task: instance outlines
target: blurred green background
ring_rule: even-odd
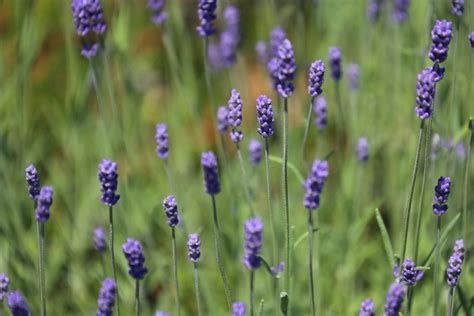
[[[199,153],[212,149],[219,155],[223,192],[216,197],[224,236],[224,258],[235,300],[248,300],[248,270],[242,265],[243,221],[250,216],[241,185],[235,147],[226,136],[227,164],[213,124],[216,107],[227,103],[231,88],[240,90],[244,103],[244,157],[257,213],[265,223],[264,257],[271,261],[271,234],[266,196],[264,164],[254,168],[248,162],[247,143],[256,134],[255,99],[265,93],[277,102],[264,66],[259,63],[254,47],[258,40],[268,41],[270,31],[280,24],[295,47],[298,69],[295,95],[289,99],[290,160],[305,178],[311,161],[332,151],[329,182],[322,196],[315,246],[319,262],[316,293],[320,315],[355,315],[362,300],[372,296],[380,315],[387,290],[393,279],[373,209],[380,208],[397,254],[401,251],[403,216],[413,165],[419,122],[414,112],[416,75],[430,62],[425,58],[434,19],[454,20],[449,1],[436,0],[434,14],[429,21],[429,0],[412,1],[407,22],[399,25],[391,20],[391,0],[384,6],[378,23],[367,22],[365,0],[219,1],[217,27],[223,29],[222,9],[231,2],[241,11],[241,43],[235,67],[211,73],[212,99],[208,94],[205,80],[202,39],[195,33],[197,0],[167,1],[168,23],[163,27],[154,26],[145,1],[102,1],[108,27],[105,43],[106,51],[90,63],[80,55],[80,44],[73,27],[69,1],[47,0],[0,0],[0,269],[10,276],[12,289],[22,290],[34,315],[39,315],[36,232],[33,203],[28,199],[23,169],[32,162],[39,170],[41,184],[55,187],[51,217],[46,226],[46,276],[49,315],[90,315],[95,312],[97,296],[103,277],[100,257],[93,247],[92,232],[95,227],[108,225],[108,210],[101,202],[96,168],[103,157],[111,159],[119,164],[119,202],[115,208],[116,240],[122,315],[132,315],[134,286],[119,246],[130,236],[143,243],[149,273],[143,282],[143,315],[152,315],[156,309],[174,312],[174,292],[171,261],[171,235],[160,203],[172,192],[163,163],[155,155],[154,126],[160,122],[168,123],[170,138],[170,163],[178,204],[188,232],[200,232],[203,246],[200,273],[205,315],[227,315],[223,289],[214,256],[211,201],[203,191]],[[455,34],[446,63],[446,77],[437,85],[437,105],[432,132],[468,144],[467,119],[474,114],[473,55],[466,36],[474,29],[474,4],[467,1],[465,15],[461,18],[459,35]],[[326,60],[330,46],[341,47],[344,66],[356,62],[361,68],[360,89],[350,93],[345,76],[341,84],[345,126],[336,126],[335,85],[327,73],[323,91],[328,100],[329,128],[320,134],[312,124],[305,158],[300,155],[309,96],[306,92],[307,68],[314,59]],[[452,150],[441,150],[431,167],[425,192],[420,257],[425,259],[435,241],[435,219],[431,209],[434,183],[439,175],[452,176],[453,186],[448,212],[443,218],[443,226],[461,211],[465,158]],[[294,249],[292,315],[309,315],[306,241]],[[196,315],[191,263],[186,258],[186,234],[178,230],[180,292],[185,315]],[[291,225],[295,241],[306,231],[306,212],[302,203],[304,191],[295,174],[289,171]],[[413,315],[426,315],[432,309],[432,271],[418,284],[413,303]],[[265,300],[264,315],[277,315],[269,275],[263,269],[257,270],[256,301]],[[283,261],[283,209],[281,203],[281,165],[272,162],[272,187],[281,245],[279,258]],[[468,248],[465,272],[460,281],[466,300],[474,300],[473,265]],[[458,221],[442,250],[442,276],[455,239],[462,238],[462,224]],[[371,146],[368,164],[357,163],[355,148],[359,136],[366,136]],[[101,114],[92,80],[91,64],[96,67],[105,110]],[[271,142],[271,155],[281,156],[280,114],[277,109],[277,133]],[[345,130],[344,147],[337,147],[336,131]],[[414,214],[419,210],[419,180],[412,205]],[[473,212],[474,197],[468,195],[469,215]],[[407,254],[414,254],[411,229]],[[441,306],[445,305],[447,286],[443,287]],[[468,179],[472,193],[473,167]],[[454,48],[458,36],[457,55]]]

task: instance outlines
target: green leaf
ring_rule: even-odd
[[[307,231],[301,235],[296,241],[293,246],[293,249],[296,249],[298,245],[308,237],[308,233]],[[318,228],[313,228],[313,232],[316,232],[320,229]]]
[[[427,271],[431,269],[429,266],[418,266],[414,268],[416,269],[414,270],[421,271]]]
[[[448,224],[445,229],[441,236],[440,240],[440,244],[442,248],[443,247],[447,240],[449,232],[453,229],[456,223],[459,219],[461,214],[459,212]],[[422,266],[429,266],[429,264],[430,264],[436,249],[436,243],[435,243],[432,248],[430,252],[423,262]]]
[[[271,266],[269,264],[263,257],[259,256],[258,256],[263,263],[264,266],[266,271],[270,274],[272,278],[278,279],[280,277],[275,276],[272,271],[271,268]]]
[[[391,270],[395,264],[395,258],[391,241],[389,235],[378,208],[375,209],[375,214],[378,225],[381,232],[382,237],[384,246],[388,259],[390,266],[390,272]]]
[[[289,168],[294,174],[297,178],[300,183],[303,184],[304,184],[304,178],[296,167],[295,165],[288,161],[287,164]],[[283,164],[283,160],[279,157],[271,155],[269,157],[270,161],[275,162],[279,164]]]

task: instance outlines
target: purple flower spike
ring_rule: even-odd
[[[244,246],[245,252],[243,261],[245,266],[249,269],[253,270],[259,268],[261,265],[261,259],[259,256],[261,252],[263,241],[263,225],[262,221],[258,218],[251,218],[245,222],[244,233],[245,244]]]
[[[406,293],[406,288],[402,285],[398,283],[391,284],[391,286],[387,294],[385,303],[384,308],[384,312],[383,316],[398,316]]]
[[[347,68],[347,77],[349,82],[349,86],[352,91],[355,91],[359,89],[360,69],[359,65],[355,64],[349,64]]]
[[[452,12],[455,16],[459,17],[463,15],[464,11],[464,0],[452,0]]]
[[[53,189],[50,187],[44,186],[46,187],[42,187],[37,199],[37,205],[35,215],[36,220],[41,223],[44,223],[49,219],[50,215],[50,209],[53,202]]]
[[[372,0],[368,3],[367,10],[367,18],[369,22],[373,23],[377,21],[380,14],[380,7],[379,0]]]
[[[465,251],[464,244],[463,240],[457,240],[453,249],[453,253],[448,262],[448,267],[446,271],[447,278],[447,282],[450,287],[455,287],[458,283],[459,278],[462,271],[462,267],[464,260],[464,255]]]
[[[433,110],[431,106],[433,102],[435,94],[435,77],[430,67],[428,67],[421,72],[418,76],[416,87],[416,91],[417,95],[416,102],[418,105],[415,109],[416,113],[420,119],[424,120],[428,118],[433,114]]]
[[[227,67],[228,68],[235,64],[236,60],[236,52],[238,45],[240,41],[240,13],[237,7],[231,5],[225,8],[223,14],[226,26],[225,31],[221,33],[220,40],[220,50],[222,62],[223,67]]]
[[[474,53],[474,32],[471,32],[468,37],[469,42],[471,46],[471,48],[473,51]]]
[[[7,300],[8,306],[12,314],[12,316],[30,316],[30,313],[26,302],[23,296],[19,291],[14,291],[16,292],[9,293],[8,296]]]
[[[262,95],[257,98],[256,103],[257,119],[260,126],[257,131],[263,138],[267,138],[274,134],[274,116],[272,103],[271,99],[264,95]]]
[[[204,180],[205,192],[212,195],[218,194],[221,190],[218,170],[218,164],[217,159],[213,152],[206,152],[201,154],[201,163],[204,174]]]
[[[165,160],[168,158],[169,154],[169,137],[166,124],[157,124],[156,127],[155,139],[156,143],[156,151],[157,155],[160,159]]]
[[[152,22],[156,25],[161,25],[166,21],[167,17],[167,13],[163,11],[164,7],[166,3],[165,0],[148,0],[148,7],[151,9],[152,13]]]
[[[170,316],[172,315],[168,313],[163,311],[156,311],[156,312],[155,316]]]
[[[199,35],[204,38],[210,36],[216,32],[216,30],[212,23],[216,18],[215,12],[217,7],[217,0],[199,0],[198,5],[198,16],[200,23],[196,29]]]
[[[357,146],[357,158],[359,162],[367,162],[369,157],[369,146],[368,141],[366,137],[363,137],[359,138]]]
[[[232,127],[232,131],[230,132],[230,136],[233,142],[237,144],[242,141],[244,136],[241,130],[236,129],[241,125],[242,121],[242,114],[243,104],[241,99],[240,94],[236,89],[232,89],[230,98],[228,102],[228,115],[227,117],[228,121],[228,125]]]
[[[270,44],[271,52],[272,56],[277,56],[279,48],[279,47],[282,43],[287,37],[285,32],[283,28],[281,27],[276,27],[271,31],[270,36]]]
[[[271,271],[274,276],[278,278],[279,278],[280,274],[284,271],[284,266],[285,268],[284,262],[279,262],[276,267],[271,267]]]
[[[228,120],[227,122],[228,111],[226,106],[221,106],[218,108],[217,115],[217,128],[220,133],[225,133],[228,129]]]
[[[252,138],[254,139],[251,139],[248,146],[249,154],[249,159],[252,165],[256,166],[260,163],[262,156],[262,146],[260,142],[256,139]]]
[[[415,286],[418,281],[421,280],[424,274],[423,271],[419,270],[415,270],[416,265],[410,258],[406,258],[403,264],[402,263],[402,268],[400,280],[407,286]]]
[[[327,102],[325,97],[323,96],[319,96],[318,98],[314,99],[313,104],[313,111],[316,117],[315,123],[317,128],[320,129],[325,129],[327,125]]]
[[[189,260],[193,263],[197,263],[199,261],[201,254],[200,250],[201,248],[201,243],[199,234],[189,234],[188,239],[187,245],[188,247],[188,256]]]
[[[452,36],[452,23],[448,21],[444,20],[437,20],[431,32],[432,38],[432,45],[428,55],[431,60],[436,63],[440,63],[444,62],[447,58],[449,46]]]
[[[118,175],[117,170],[118,168],[116,163],[110,160],[104,159],[100,164],[98,170],[98,177],[101,184],[101,189],[102,195],[101,199],[104,204],[110,207],[114,206],[118,201],[120,199],[120,195],[117,195],[116,192],[118,184]]]
[[[25,170],[25,177],[28,188],[28,192],[31,200],[36,200],[40,192],[40,188],[39,175],[34,165],[29,165]]]
[[[322,85],[324,81],[325,69],[325,65],[322,60],[317,60],[311,64],[308,80],[308,92],[311,97],[316,97],[322,93]]]
[[[232,316],[246,316],[246,308],[245,303],[241,302],[235,302],[237,303],[233,303],[232,308]]]
[[[400,23],[404,22],[408,17],[408,11],[410,4],[410,0],[395,0],[394,3],[394,10],[392,14],[393,19],[397,22]]]
[[[360,308],[359,316],[374,316],[374,303],[372,299],[366,299],[361,303]]]
[[[93,238],[95,247],[97,251],[102,253],[103,252],[106,250],[107,243],[106,242],[106,236],[105,232],[103,228],[99,227],[94,230]]]
[[[340,49],[336,47],[332,47],[329,51],[329,61],[331,73],[331,78],[335,81],[339,81],[342,77],[342,55]]]
[[[294,90],[294,86],[293,82],[295,78],[296,67],[296,63],[295,59],[294,52],[291,42],[286,38],[281,44],[278,49],[277,59],[278,65],[278,79],[277,90],[280,96],[287,98],[293,95]]]
[[[165,212],[165,214],[168,219],[167,218],[167,223],[171,228],[175,228],[178,223],[179,223],[178,208],[177,203],[174,197],[175,196],[169,195],[171,196],[166,197],[163,202],[163,208]]]
[[[255,50],[257,54],[258,58],[261,63],[265,65],[268,61],[269,57],[269,53],[267,44],[263,41],[258,41],[255,46]]]
[[[327,161],[314,160],[312,167],[309,175],[304,184],[306,191],[304,198],[304,207],[310,210],[314,210],[319,207],[320,195],[321,194],[327,178],[329,174],[329,166]]]
[[[137,280],[142,280],[148,271],[148,269],[144,266],[145,262],[145,258],[141,244],[137,241],[133,239],[129,238],[122,246],[122,250],[128,262],[129,268],[128,272],[130,276]]]
[[[103,281],[102,286],[100,290],[97,302],[98,306],[96,316],[111,316],[113,313],[113,308],[115,304],[117,288],[115,283],[112,279],[108,278]]]
[[[450,177],[439,177],[437,185],[435,187],[435,193],[434,202],[432,206],[434,214],[438,216],[442,216],[448,209],[448,204],[447,206],[448,199],[451,189],[451,181]]]
[[[10,281],[6,273],[1,273],[0,276],[0,302],[1,304],[4,300],[8,293],[8,287],[10,283]]]

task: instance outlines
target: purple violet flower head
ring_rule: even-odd
[[[178,208],[176,200],[171,194],[170,196],[166,197],[163,202],[163,208],[165,212],[165,214],[167,218],[167,223],[171,228],[175,228],[178,223],[179,223]]]
[[[6,273],[0,273],[0,303],[2,303],[7,295],[8,293],[8,287],[10,283],[10,281]]]
[[[394,10],[392,14],[393,19],[397,22],[400,23],[404,22],[408,17],[408,11],[410,4],[410,0],[394,0]]]
[[[269,57],[269,52],[267,44],[263,41],[258,41],[255,46],[255,50],[257,54],[258,58],[261,63],[265,65],[268,63]]]
[[[197,263],[199,261],[201,254],[200,250],[201,248],[201,243],[199,234],[193,233],[194,234],[189,234],[188,239],[187,245],[188,247],[188,256],[189,260],[193,263]]]
[[[98,300],[97,301],[98,307],[96,315],[99,316],[111,316],[113,313],[113,308],[115,304],[117,288],[115,282],[110,278],[108,278],[103,281],[102,286],[99,292]]]
[[[432,45],[428,55],[431,60],[435,63],[440,63],[444,62],[447,58],[449,46],[452,36],[452,23],[448,21],[444,20],[437,20],[431,32],[432,38]]]
[[[357,158],[359,162],[367,162],[369,157],[369,146],[368,141],[366,137],[363,137],[359,138],[357,146]]]
[[[118,183],[118,174],[117,170],[118,168],[116,163],[110,160],[104,159],[100,164],[98,170],[98,177],[101,184],[101,189],[102,195],[101,199],[104,204],[110,207],[114,206],[118,201],[121,196],[116,194]]]
[[[417,78],[416,89],[417,96],[416,101],[418,105],[415,109],[416,113],[420,119],[424,120],[428,118],[433,114],[433,110],[431,106],[433,102],[435,93],[435,77],[432,70],[429,67],[421,71]]]
[[[228,115],[227,117],[228,121],[228,125],[232,127],[232,129],[230,132],[230,136],[233,142],[237,144],[242,141],[244,136],[241,130],[236,129],[241,125],[242,121],[242,114],[243,104],[241,99],[240,94],[236,89],[232,89],[230,98],[228,102]]]
[[[165,160],[168,158],[169,154],[169,137],[166,124],[157,124],[156,127],[155,138],[156,146],[156,152],[159,159]]]
[[[347,68],[347,77],[349,82],[349,86],[352,91],[355,91],[359,89],[360,72],[360,68],[359,65],[355,64],[349,64]]]
[[[279,66],[278,59],[277,57],[274,57],[270,58],[266,66],[267,67],[267,71],[272,82],[272,88],[276,90],[279,83],[278,75],[279,71]]]
[[[284,262],[279,262],[276,267],[271,267],[270,269],[273,275],[278,278],[283,271],[284,271],[284,266],[285,268]]]
[[[40,192],[40,187],[39,174],[37,170],[34,165],[29,165],[25,170],[25,177],[28,189],[28,192],[31,200],[36,200]]]
[[[105,251],[106,249],[107,244],[106,239],[106,234],[103,228],[101,227],[99,227],[94,230],[93,238],[95,247],[97,251],[101,253]]]
[[[418,281],[422,278],[424,274],[423,271],[419,270],[415,270],[416,266],[416,265],[410,258],[406,258],[403,264],[402,265],[402,269],[400,279],[406,286],[415,286]]]
[[[212,195],[218,194],[221,190],[220,186],[220,182],[218,170],[218,164],[217,159],[213,152],[206,152],[201,154],[201,163],[204,175],[204,182],[205,192]]]
[[[471,46],[471,48],[473,51],[474,53],[474,32],[471,32],[468,37],[469,42]]]
[[[53,194],[54,190],[50,187],[46,186],[41,188],[40,192],[37,199],[37,203],[35,215],[36,220],[41,223],[44,223],[49,219],[50,215],[50,209],[53,202]]]
[[[164,0],[148,0],[148,6],[150,10],[151,8],[152,14],[152,22],[156,25],[161,25],[166,21],[167,17],[167,13],[163,11],[166,1]]]
[[[306,191],[304,198],[304,207],[310,210],[314,210],[319,207],[320,195],[321,194],[326,181],[329,174],[329,165],[327,161],[323,161],[316,159],[313,163],[312,168],[309,175],[304,184]]]
[[[280,46],[282,43],[287,37],[285,32],[283,28],[278,26],[271,31],[270,36],[270,42],[271,54],[274,58],[278,55],[278,51]]]
[[[83,43],[82,46],[81,55],[86,58],[90,58],[95,57],[99,49],[99,44],[97,43]]]
[[[293,82],[295,78],[296,66],[294,51],[291,42],[286,38],[281,44],[278,49],[277,59],[278,63],[278,79],[277,90],[280,96],[287,98],[293,95],[294,90],[294,86]]]
[[[372,0],[368,3],[367,8],[367,18],[369,22],[374,23],[378,20],[380,13],[380,5],[378,0]]]
[[[398,283],[394,283],[390,287],[386,297],[384,308],[384,312],[383,316],[398,316],[400,310],[406,293],[406,288],[402,285]]]
[[[332,47],[329,51],[329,61],[331,73],[331,78],[335,81],[339,81],[342,77],[342,55],[340,49],[336,47]]]
[[[274,128],[274,116],[272,103],[271,99],[264,95],[262,95],[257,98],[256,103],[257,120],[260,126],[257,128],[257,132],[264,138],[267,138],[273,135],[275,131]]]
[[[144,266],[145,262],[145,258],[141,244],[137,241],[133,239],[129,238],[122,246],[122,250],[128,262],[129,268],[128,272],[130,276],[137,280],[142,280],[148,271],[148,269]]]
[[[441,81],[444,77],[445,69],[444,67],[440,67],[439,64],[435,64],[433,67],[427,66],[429,67],[425,68],[431,71],[433,75],[433,80],[436,82],[434,83]]]
[[[363,301],[360,306],[359,316],[374,316],[374,303],[372,299],[367,299]]]
[[[235,302],[237,303],[233,303],[232,308],[232,316],[246,316],[246,308],[245,303],[241,302]]]
[[[442,216],[448,209],[448,204],[447,206],[448,199],[451,189],[451,181],[450,177],[439,177],[438,182],[434,189],[435,191],[434,203],[432,204],[433,212],[438,216]]]
[[[8,294],[7,300],[8,306],[12,315],[13,316],[30,316],[30,313],[26,302],[23,296],[19,291],[15,291]]]
[[[262,265],[260,255],[262,249],[263,239],[263,225],[262,221],[258,218],[251,218],[245,222],[244,231],[244,237],[245,241],[244,248],[245,252],[243,261],[245,266],[249,269],[253,270],[258,268]]]
[[[155,316],[171,316],[171,314],[163,311],[156,311]]]
[[[249,143],[248,147],[249,153],[249,159],[251,164],[255,166],[256,166],[260,163],[262,156],[262,146],[260,142],[256,139],[252,138]]]
[[[453,253],[448,262],[448,266],[446,272],[447,278],[447,282],[450,287],[455,287],[458,283],[459,278],[462,271],[462,267],[464,260],[465,249],[463,240],[457,240],[453,249]]]
[[[219,48],[219,52],[220,60],[222,67],[229,68],[235,64],[236,60],[236,53],[239,40],[235,33],[230,31],[225,31],[220,34]]]
[[[214,71],[216,71],[222,68],[223,66],[222,56],[221,52],[220,43],[209,43],[207,52],[207,56],[209,64],[210,69]]]
[[[325,129],[327,125],[327,102],[325,97],[323,96],[319,96],[313,100],[313,111],[316,117],[315,124],[318,129]]]
[[[452,12],[455,16],[459,17],[463,15],[464,11],[464,0],[452,0]]]
[[[219,132],[221,133],[225,133],[228,129],[228,120],[227,122],[228,111],[226,106],[221,106],[218,108],[217,115],[217,127]]]
[[[325,69],[325,65],[323,61],[321,60],[316,60],[316,61],[312,63],[310,69],[308,79],[308,92],[311,97],[316,97],[322,93],[322,86],[324,82]]]
[[[199,35],[204,38],[210,36],[216,32],[216,30],[212,23],[216,18],[215,12],[217,7],[217,0],[199,0],[198,5],[198,11],[199,25],[196,29]]]

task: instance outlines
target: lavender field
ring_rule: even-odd
[[[474,315],[474,154],[474,2],[459,0],[67,0],[0,0],[0,293],[0,316],[95,315],[205,316],[316,315],[403,316]]]

